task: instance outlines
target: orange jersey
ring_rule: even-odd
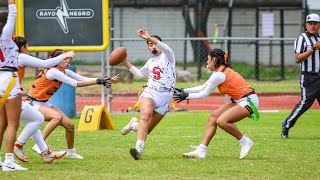
[[[218,86],[219,91],[223,94],[226,94],[230,96],[235,100],[239,100],[240,99],[245,95],[253,91],[254,91],[254,89],[250,87],[249,83],[239,74],[232,69],[230,68],[225,68],[225,66],[220,66],[217,72],[223,72],[226,76],[226,78],[224,82]],[[223,70],[224,68],[224,72]]]
[[[28,94],[34,98],[38,100],[45,101],[49,100],[52,95],[61,87],[62,83],[61,81],[55,80],[51,80],[47,79],[46,74],[46,72],[50,69],[46,69],[41,71],[40,71],[31,89],[30,89]]]
[[[20,84],[22,83],[22,79],[24,78],[25,72],[25,67],[22,67],[18,66],[18,76]]]

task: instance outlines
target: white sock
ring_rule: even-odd
[[[202,152],[206,152],[207,150],[207,146],[202,144],[200,144],[197,149],[198,150]]]
[[[140,140],[137,140],[136,145],[136,149],[138,152],[142,152],[144,148],[144,141]]]
[[[241,139],[238,141],[241,143],[245,142],[245,141],[247,138],[244,134]]]
[[[138,122],[134,122],[133,127],[132,125],[132,130],[135,131],[136,131],[136,128],[138,124]]]
[[[5,160],[10,162],[14,162],[14,153],[5,153]]]

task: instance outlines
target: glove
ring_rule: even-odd
[[[111,85],[111,79],[106,76],[105,77],[99,78],[95,81],[97,82],[95,83],[100,84],[106,87],[107,88],[109,88]]]
[[[189,93],[183,91],[183,88],[174,88],[173,100],[174,99],[178,103],[184,100],[188,97]]]

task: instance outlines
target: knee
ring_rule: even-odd
[[[217,124],[217,117],[213,115],[211,116],[209,116],[208,121],[208,125],[211,126],[216,126]]]
[[[74,125],[71,121],[70,119],[69,121],[67,121],[64,123],[63,124],[66,130],[73,131],[74,129]]]
[[[222,120],[224,119],[219,118],[216,120],[217,125],[220,127],[224,127],[226,123],[226,122]]]
[[[151,113],[142,113],[141,116],[140,121],[149,121],[152,115]]]

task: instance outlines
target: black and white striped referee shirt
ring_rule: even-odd
[[[294,47],[295,53],[303,53],[312,48],[316,41],[320,40],[320,35],[318,34],[315,36],[310,35],[308,32],[304,32],[295,40]],[[308,59],[300,63],[301,71],[301,72],[318,73],[320,72],[320,50],[316,50],[312,55],[308,57]]]

